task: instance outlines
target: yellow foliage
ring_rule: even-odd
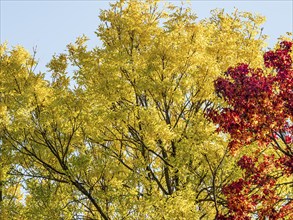
[[[163,9],[157,1],[122,0],[112,4],[110,9],[101,11],[100,17],[101,23],[96,33],[103,43],[102,47],[88,50],[86,46],[87,37],[83,36],[67,46],[67,52],[54,56],[47,66],[52,75],[50,82],[46,81],[43,74],[36,74],[31,71],[36,62],[21,46],[9,50],[5,44],[1,46],[0,127],[1,148],[5,149],[6,155],[1,154],[1,158],[7,162],[11,170],[2,171],[10,178],[19,177],[25,189],[25,198],[14,197],[14,204],[19,206],[18,219],[79,219],[119,219],[213,219],[217,211],[225,209],[221,191],[221,187],[240,175],[233,160],[227,153],[227,136],[214,134],[215,127],[208,122],[204,116],[204,109],[210,105],[219,105],[218,98],[214,95],[213,81],[230,67],[242,62],[249,63],[254,67],[262,66],[262,50],[265,45],[263,37],[259,37],[260,31],[259,25],[265,20],[261,16],[236,11],[232,14],[226,14],[222,11],[214,11],[209,19],[198,21],[189,8],[181,8],[170,5]],[[75,70],[73,74],[68,73],[68,65],[73,65]],[[8,183],[4,196],[14,187]]]

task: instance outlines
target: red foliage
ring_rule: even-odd
[[[251,157],[244,155],[238,162],[238,166],[244,171],[244,177],[237,180],[225,186],[222,190],[227,199],[227,206],[230,212],[226,215],[219,215],[217,219],[235,219],[240,220],[250,219],[254,214],[259,219],[279,219],[293,217],[293,205],[292,198],[282,198],[277,192],[278,185],[276,184],[279,177],[283,175],[289,176],[293,176],[293,151],[292,147],[293,139],[293,75],[292,60],[290,55],[293,43],[288,41],[283,41],[277,50],[273,51],[269,51],[264,54],[264,64],[268,71],[261,69],[255,69],[251,68],[246,64],[239,64],[238,66],[229,68],[225,75],[225,78],[220,78],[215,81],[215,87],[217,94],[225,100],[229,106],[220,110],[209,109],[206,116],[219,126],[217,130],[230,134],[231,138],[229,145],[231,154],[236,153],[241,147],[256,142],[260,148]],[[261,148],[270,144],[276,149],[276,153],[269,155],[260,154]]]

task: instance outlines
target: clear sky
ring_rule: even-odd
[[[49,61],[53,54],[63,52],[68,44],[75,41],[76,37],[80,36],[84,34],[90,38],[89,44],[90,48],[101,43],[94,33],[99,25],[99,19],[98,17],[100,9],[108,9],[110,1],[78,1],[74,0],[70,1],[44,0],[30,0],[32,1],[21,0],[17,1],[13,0],[0,0],[1,5],[1,43],[7,41],[11,47],[18,44],[23,46],[31,52],[33,47],[37,46],[37,57],[39,60],[38,70],[45,71],[45,66]],[[209,17],[211,10],[217,8],[224,8],[226,12],[232,12],[235,7],[242,11],[247,11],[257,13],[266,16],[267,20],[263,26],[264,30],[263,33],[269,35],[270,38],[268,42],[271,47],[276,43],[278,37],[288,32],[292,32],[293,24],[293,0],[278,0],[274,1],[270,0],[259,0],[250,1],[246,0],[240,1],[207,1],[191,0],[191,6],[194,12],[198,15],[199,19]],[[179,3],[179,1],[168,1]]]

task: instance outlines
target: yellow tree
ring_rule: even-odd
[[[228,137],[220,136],[214,132],[215,127],[204,118],[204,109],[220,102],[213,92],[213,81],[230,66],[244,61],[254,67],[260,67],[264,40],[260,33],[259,25],[264,21],[263,17],[236,11],[230,15],[220,11],[213,11],[210,18],[198,21],[189,8],[170,5],[163,7],[153,0],[143,1],[132,0],[115,2],[109,10],[102,11],[100,15],[101,24],[96,33],[104,45],[90,50],[86,49],[86,36],[78,38],[76,42],[68,45],[66,53],[54,56],[48,66],[52,76],[50,82],[46,81],[43,74],[34,73],[35,60],[19,47],[9,50],[5,46],[1,47],[1,141],[1,152],[8,152],[0,158],[10,167],[1,178],[19,178],[26,196],[22,201],[16,195],[13,202],[22,204],[21,212],[15,214],[15,218],[44,219],[213,219],[225,206],[225,199],[221,192],[221,187],[240,175],[232,158],[227,153]],[[73,75],[68,74],[67,65],[75,66]],[[0,204],[11,214],[4,197]],[[7,188],[13,187],[8,181],[3,181]]]

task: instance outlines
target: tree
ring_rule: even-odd
[[[215,81],[216,92],[227,102],[228,106],[217,110],[211,109],[208,113],[208,117],[219,126],[217,130],[225,132],[230,134],[232,140],[229,144],[231,153],[235,153],[245,146],[253,149],[249,156],[244,154],[238,162],[241,169],[245,171],[243,177],[223,187],[223,193],[227,196],[229,212],[226,216],[222,216],[218,219],[249,219],[253,214],[257,215],[259,219],[292,219],[293,202],[292,197],[292,188],[293,162],[293,140],[292,142],[293,128],[292,122],[293,116],[293,94],[292,41],[282,41],[276,50],[264,53],[264,69],[258,69],[251,68],[246,64],[240,64],[233,68],[229,68],[226,74],[226,78],[220,78]],[[251,146],[255,143],[257,147]]]
[[[170,5],[161,10],[156,1],[138,1],[132,0],[115,2],[109,10],[102,11],[100,17],[102,23],[96,31],[104,46],[88,50],[85,36],[79,37],[74,44],[68,44],[66,53],[54,56],[48,66],[52,80],[46,81],[44,73],[34,73],[35,59],[19,46],[9,50],[5,45],[1,45],[1,82],[0,86],[1,112],[0,130],[1,146],[1,159],[4,173],[1,177],[3,197],[1,210],[13,219],[204,219],[212,219],[225,212],[227,204],[221,189],[228,184],[240,177],[241,173],[236,164],[237,159],[228,154],[227,138],[214,132],[215,126],[206,119],[205,110],[222,102],[214,93],[213,81],[230,66],[234,66],[239,63],[249,63],[253,69],[261,66],[264,40],[259,26],[265,19],[250,13],[237,11],[230,15],[218,10],[212,12],[211,17],[197,22],[195,15],[187,8]],[[13,210],[7,205],[9,189],[15,187],[15,183],[7,180],[11,178],[19,181],[25,195],[22,201],[16,194],[10,198],[18,208]],[[73,77],[67,72],[70,65],[74,67]]]

